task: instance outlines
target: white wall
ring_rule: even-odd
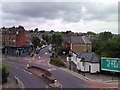
[[[76,55],[74,53],[72,57],[71,56],[71,61],[73,61],[76,65],[78,70],[85,72],[96,73],[97,71],[100,72],[100,65],[101,64],[97,63],[84,62],[84,64],[83,63],[82,61],[81,63],[81,59],[76,57]],[[69,61],[69,57],[67,57],[67,61]],[[91,67],[91,71],[89,71],[90,69]],[[85,67],[84,65],[85,64]]]
[[[79,69],[78,67],[79,70],[85,72],[83,71],[88,72],[89,72],[89,64],[91,63],[87,62],[86,61],[83,65],[83,62],[79,62],[78,66],[79,64]]]
[[[100,64],[98,63],[92,63],[90,64],[91,68],[91,72],[89,73],[96,73],[97,71],[100,72]]]

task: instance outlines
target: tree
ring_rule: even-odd
[[[43,40],[48,43],[50,42],[50,36],[46,34],[43,34],[42,37]]]
[[[51,37],[51,43],[54,47],[56,52],[57,50],[58,52],[58,49],[62,46],[63,38],[62,34],[59,32],[54,32]]]
[[[51,34],[54,33],[54,30],[51,30],[50,32]]]
[[[40,39],[37,37],[33,37],[32,40],[33,45],[36,50],[37,46],[40,46]]]
[[[96,33],[89,31],[88,30],[87,35],[96,35]]]
[[[110,39],[105,41],[103,40],[98,41],[100,42],[94,41],[92,43],[92,48],[93,52],[95,52],[103,57],[111,57],[120,58],[120,54],[119,56],[120,50],[120,39],[115,39],[117,38],[113,39]]]
[[[7,81],[8,75],[9,77],[9,71],[8,73],[7,67],[8,66],[4,65],[2,67],[2,84],[6,83]]]
[[[34,32],[38,32],[38,28],[35,28]]]
[[[99,34],[102,40],[106,40],[111,39],[113,35],[112,34],[111,32],[105,32],[107,31],[103,32],[102,32]]]
[[[71,30],[67,30],[66,33],[67,34],[71,33],[72,31]]]

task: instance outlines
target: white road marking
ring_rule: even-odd
[[[47,84],[46,87],[47,88],[48,88]]]
[[[54,68],[49,68],[51,69],[46,69],[49,71],[57,70]]]
[[[27,71],[24,69],[22,69],[23,71],[31,75],[32,73]]]

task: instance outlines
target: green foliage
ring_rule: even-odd
[[[38,28],[35,28],[34,32],[38,32]]]
[[[2,53],[5,54],[5,48],[2,48]]]
[[[65,47],[61,46],[58,50],[58,52],[57,50],[58,55],[68,55],[69,53],[70,48]],[[65,52],[65,54],[62,53]]]
[[[7,81],[8,75],[9,77],[9,71],[8,73],[7,66],[6,65],[2,65],[2,84],[6,83]]]
[[[89,31],[88,30],[87,35],[96,35],[96,33]]]
[[[34,46],[34,48],[37,48],[37,46],[40,46],[40,39],[37,37],[33,37],[32,40],[32,42]]]
[[[50,43],[50,36],[46,34],[43,34],[42,37],[42,39],[48,43]]]
[[[103,40],[98,41],[100,42],[97,41],[93,41],[92,44],[92,48],[93,52],[95,52],[100,55],[104,57],[111,57],[120,58],[120,54],[119,56],[120,52],[120,39],[110,39],[105,41]]]
[[[58,58],[53,58],[50,60],[50,64],[52,64],[59,67],[65,67],[65,64]]]
[[[112,34],[111,32],[105,32],[107,31],[103,32],[102,32],[99,34],[102,40],[106,40],[111,39],[113,35]]]
[[[56,53],[62,45],[63,39],[63,37],[61,33],[59,32],[54,32],[51,37],[51,43],[53,46],[55,50]]]
[[[63,38],[61,33],[59,32],[54,32],[51,37],[51,43],[56,45],[57,46],[63,45],[62,44]]]

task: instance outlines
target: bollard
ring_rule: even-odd
[[[27,64],[27,69],[29,69],[29,64]]]
[[[38,58],[40,59],[40,55]]]

